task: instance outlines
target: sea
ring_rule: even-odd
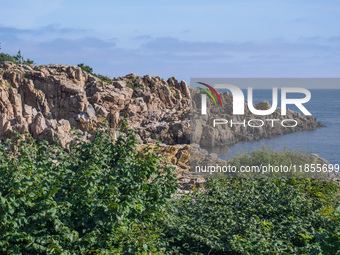
[[[258,150],[264,145],[275,151],[282,150],[286,148],[290,150],[295,150],[307,153],[314,153],[325,159],[332,164],[340,164],[340,89],[308,89],[311,93],[311,100],[304,105],[315,118],[326,126],[312,131],[303,131],[274,137],[270,139],[265,139],[257,141],[247,142],[241,142],[231,146],[228,151],[225,147],[216,147],[209,151],[218,154],[218,157],[222,159],[230,158],[243,152],[248,153],[253,150]],[[265,100],[271,103],[272,93],[272,89],[254,89],[253,92],[254,99],[254,104]],[[301,112],[295,105],[287,105],[288,108],[295,111]],[[302,94],[297,94],[291,93],[289,98],[300,98]],[[282,105],[281,104],[280,100],[278,100],[278,106]],[[247,95],[247,91],[245,89],[243,94]],[[278,98],[280,99],[280,94]]]

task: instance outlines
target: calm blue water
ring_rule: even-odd
[[[289,149],[296,149],[305,151],[308,153],[316,153],[333,164],[340,164],[340,90],[328,90],[310,89],[311,95],[311,100],[304,105],[318,121],[322,122],[326,127],[317,129],[313,131],[307,131],[279,136],[271,139],[267,139],[255,142],[245,142],[239,143],[231,147],[227,154],[222,148],[214,150],[221,159],[230,158],[238,154],[242,151],[246,152],[251,150],[254,148],[260,148],[263,144],[276,150],[281,150],[285,147]],[[254,104],[266,100],[271,102],[272,92],[271,90],[258,90],[254,89]],[[300,111],[294,106],[288,105],[288,108],[295,111]],[[292,98],[297,98],[297,95],[292,95]],[[244,90],[245,96],[247,94]],[[279,107],[281,104],[279,100]]]

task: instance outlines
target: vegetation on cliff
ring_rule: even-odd
[[[62,134],[71,129],[70,121],[77,114],[80,125],[95,117],[93,113],[112,117],[102,105],[98,105],[100,98],[109,98],[109,108],[119,105],[118,112],[126,105],[137,121],[146,117],[138,114],[145,111],[146,106],[156,112],[166,111],[175,104],[179,107],[188,102],[189,91],[185,82],[180,83],[171,77],[167,82],[149,76],[141,77],[125,77],[114,82],[115,86],[105,86],[80,70],[93,74],[93,69],[80,63],[79,68],[56,65],[41,68],[25,66],[27,72],[12,64],[20,71],[14,71],[9,67],[7,80],[12,82],[3,87],[4,92],[2,111],[9,111],[3,121],[8,129],[13,123],[13,128],[2,131],[12,139],[0,144],[0,254],[340,254],[340,222],[339,187],[330,181],[307,179],[209,179],[204,190],[193,190],[188,194],[174,197],[178,188],[175,169],[169,166],[157,151],[148,147],[138,151],[135,131],[126,129],[126,120],[121,128],[122,135],[116,140],[111,139],[115,131],[101,126],[94,130],[89,142],[82,134],[76,139],[65,140],[62,147],[52,138],[49,145],[45,140],[53,134],[62,141]],[[302,164],[308,159],[293,152],[271,152],[263,150],[249,154],[240,155],[229,161],[232,165],[264,163],[283,164],[294,159]],[[46,76],[51,77],[66,77],[53,84],[70,93],[62,99],[58,90],[41,87],[45,92],[34,87],[34,83],[43,85],[47,80]],[[8,60],[18,64],[32,64],[32,60],[25,60],[20,52],[14,56],[0,52],[0,61]],[[27,94],[44,106],[45,112],[35,113],[31,105],[22,105]],[[32,78],[32,86],[23,87],[21,72]],[[16,130],[27,131],[28,129],[44,141],[39,143],[28,134],[19,134]],[[42,93],[53,97],[53,92],[57,93],[53,102],[61,102],[57,105],[49,105]],[[45,109],[52,109],[60,118],[54,122],[48,117],[50,112]],[[16,118],[23,108],[29,125],[21,118]],[[171,129],[167,129],[153,139],[164,138]],[[159,127],[155,124],[145,137],[149,137]],[[64,103],[77,96],[79,104]],[[121,91],[129,91],[128,96],[122,98]],[[183,126],[179,125],[173,131],[183,131]],[[19,94],[12,86],[26,92]],[[171,142],[184,140],[168,138]],[[53,124],[58,132],[51,131]],[[79,129],[69,134],[81,133]],[[154,97],[155,93],[166,98]],[[88,102],[85,94],[91,94]],[[140,99],[149,98],[146,103]],[[160,123],[160,119],[156,119],[154,123]],[[94,107],[89,107],[89,103],[93,103]]]
[[[289,179],[212,179],[208,183],[207,192],[198,192],[189,197],[174,201],[172,207],[173,219],[166,228],[166,235],[169,239],[169,250],[176,250],[180,254],[338,254],[340,247],[340,207],[335,207],[334,199],[340,189],[334,184],[324,181],[305,179],[299,180]]]
[[[84,64],[85,63],[81,63],[77,65],[79,67],[85,72],[89,74],[93,75],[98,78],[102,81],[108,82],[113,80],[111,79],[107,76],[99,74],[94,73],[93,68],[89,66]]]
[[[34,61],[28,58],[29,59],[25,59],[21,53],[20,49],[16,55],[11,55],[6,53],[0,52],[0,62],[3,61],[10,61],[16,64],[34,64]],[[0,42],[0,50],[2,49],[1,44]]]
[[[8,141],[0,147],[0,248],[2,254],[206,254],[333,254],[340,250],[340,208],[337,207],[339,187],[331,182],[307,179],[210,179],[204,191],[195,191],[189,195],[184,195],[177,199],[170,199],[178,187],[173,168],[167,166],[159,155],[148,147],[139,152],[136,148],[136,140],[133,129],[113,142],[110,138],[110,130],[98,130],[93,142],[78,141],[70,145],[67,151],[55,145],[37,144],[34,139],[18,140],[16,146]]]
[[[105,253],[116,254],[127,252],[133,253],[138,250],[145,251],[157,246],[154,242],[160,238],[161,228],[160,224],[164,217],[166,203],[177,189],[176,178],[171,167],[161,164],[161,158],[147,147],[141,152],[136,150],[136,139],[131,129],[125,137],[121,136],[114,143],[110,138],[110,130],[97,131],[94,141],[90,142],[79,141],[70,145],[68,152],[57,146],[44,143],[36,144],[34,139],[18,141],[18,146],[8,142],[0,146],[0,249],[2,254],[101,254]],[[17,147],[13,153],[12,147]]]

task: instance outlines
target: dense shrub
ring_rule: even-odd
[[[125,137],[120,136],[117,141],[113,144],[109,137],[109,130],[98,132],[93,142],[79,142],[70,146],[69,153],[57,146],[50,146],[45,143],[36,144],[33,139],[20,140],[14,153],[10,148],[15,146],[8,142],[0,148],[0,254],[119,254],[125,252],[133,253],[147,251],[156,251],[160,237],[161,230],[158,224],[164,219],[164,208],[171,195],[177,188],[176,180],[172,168],[162,163],[160,157],[148,147],[141,152],[136,151],[136,139],[132,130]]]
[[[298,186],[293,185],[284,179],[210,179],[206,192],[198,192],[191,197],[186,197],[174,202],[172,209],[174,214],[173,219],[169,224],[166,233],[169,241],[168,253],[177,254],[336,254],[340,247],[339,236],[339,212],[333,212],[333,217],[322,215],[321,211],[325,207],[325,203],[316,197],[312,197],[301,191]]]
[[[81,63],[77,65],[79,67],[84,71],[90,74],[93,74],[93,68],[89,66],[84,64],[85,63]]]
[[[142,151],[137,151],[135,133],[131,130],[124,136],[120,136],[114,144],[110,137],[110,129],[98,131],[93,142],[78,141],[65,150],[56,145],[38,144],[29,137],[24,140],[19,136],[15,144],[8,141],[0,146],[0,254],[7,254],[340,254],[340,226],[339,187],[335,184],[323,180],[303,179],[210,179],[203,190],[193,192],[175,199],[170,199],[171,195],[178,189],[173,169],[166,164],[156,150],[147,147]],[[298,158],[297,154],[277,153],[261,152],[235,157],[234,162],[253,163],[260,161],[282,163],[288,155]]]
[[[166,235],[169,241],[167,249],[168,254],[324,254],[337,254],[340,250],[340,223],[339,186],[334,183],[320,179],[298,178],[267,178],[262,175],[251,174],[247,177],[263,177],[255,179],[250,178],[210,179],[205,190],[193,194],[174,201],[171,207],[173,220],[166,227]],[[227,162],[240,170],[240,166],[250,166],[269,165],[276,166],[293,164],[302,165],[311,163],[311,158],[303,152],[284,149],[283,151],[274,151],[266,146],[261,149],[239,154]]]
[[[229,164],[234,165],[238,167],[242,165],[244,166],[247,165],[251,166],[268,165],[268,164],[276,166],[293,164],[296,165],[301,165],[313,162],[312,161],[309,155],[302,151],[284,149],[280,151],[276,151],[272,148],[264,145],[259,149],[254,149],[250,151],[243,152],[228,161]]]

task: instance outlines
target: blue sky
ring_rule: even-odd
[[[0,41],[4,52],[14,54],[20,49],[25,56],[33,59],[37,64],[60,63],[74,65],[83,62],[93,67],[95,72],[114,77],[121,76],[131,72],[141,75],[149,74],[167,78],[172,76],[189,81],[190,77],[339,77],[340,53],[340,1],[294,0],[263,0],[161,1],[120,1],[56,0],[52,1],[32,0],[0,0],[1,11],[0,24]]]

